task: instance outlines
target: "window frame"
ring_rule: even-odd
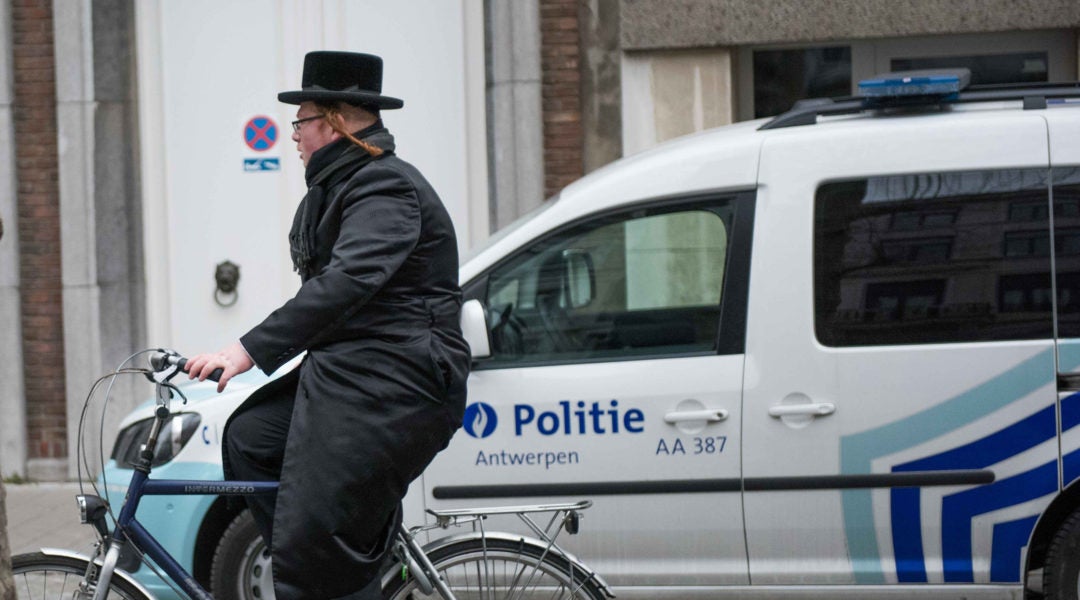
[[[643,352],[622,356],[555,358],[501,362],[486,358],[473,359],[473,370],[492,370],[559,365],[651,360],[680,357],[741,354],[745,352],[746,322],[756,189],[729,191],[708,191],[642,200],[585,215],[559,225],[531,239],[500,259],[462,286],[464,300],[478,299],[483,304],[487,298],[490,276],[539,245],[550,244],[553,238],[599,221],[627,220],[683,210],[709,210],[728,205],[732,212],[725,258],[726,262],[719,306],[720,316],[715,338],[715,349],[702,351],[674,352],[669,351]]]

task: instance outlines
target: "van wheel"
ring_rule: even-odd
[[[213,558],[211,572],[211,590],[213,598],[217,600],[274,600],[274,595],[270,553],[253,519],[249,510],[244,510],[228,526],[217,547]]]
[[[1078,600],[1080,585],[1080,510],[1076,510],[1068,517],[1055,535],[1048,549],[1043,581],[1045,598],[1049,600]]]

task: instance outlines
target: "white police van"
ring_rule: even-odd
[[[974,89],[959,72],[878,78],[861,83],[859,98],[804,102],[773,120],[741,123],[678,140],[615,163],[569,186],[540,211],[503,232],[462,265],[461,278],[470,309],[463,319],[476,353],[464,428],[415,485],[406,503],[406,522],[423,521],[423,509],[590,498],[596,502],[569,548],[605,577],[619,597],[877,597],[1022,598],[1027,590],[1054,598],[1077,598],[1080,559],[1080,400],[1080,320],[1080,105],[1077,85]],[[217,574],[215,597],[268,597],[267,563],[250,522],[218,499],[145,498],[139,516],[206,583]],[[154,473],[163,478],[220,477],[219,435],[226,416],[252,390],[236,383],[223,399],[204,385],[172,429],[174,456]],[[111,482],[128,480],[122,464],[149,410],[129,416],[107,474]],[[169,506],[171,519],[155,529],[153,511]]]

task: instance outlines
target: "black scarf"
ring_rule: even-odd
[[[375,158],[346,138],[339,139],[313,152],[304,173],[309,190],[298,207],[289,235],[290,252],[294,268],[305,282],[313,274],[316,251],[316,231],[325,208],[327,190],[346,180],[369,162],[394,153],[394,138],[383,126],[381,120],[377,120],[374,124],[354,134],[355,137],[380,148],[384,153]]]

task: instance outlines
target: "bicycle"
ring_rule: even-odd
[[[428,597],[456,600],[492,598],[562,598],[600,600],[615,597],[600,576],[555,542],[560,533],[577,534],[582,512],[593,504],[587,500],[573,503],[430,511],[435,523],[408,528],[399,524],[392,553],[394,563],[382,577],[383,598],[402,600]],[[98,495],[81,493],[76,496],[82,523],[92,525],[99,538],[91,557],[55,548],[15,556],[12,561],[18,600],[44,598],[149,600],[153,596],[128,573],[116,567],[122,551],[130,546],[142,560],[178,590],[197,600],[212,600],[212,596],[151,535],[134,517],[141,498],[147,495],[217,495],[240,496],[277,491],[277,482],[242,481],[150,480],[158,435],[171,415],[170,404],[175,395],[184,396],[171,380],[186,367],[186,360],[174,351],[157,349],[150,355],[150,369],[121,369],[97,381],[87,399],[88,404],[99,382],[121,373],[141,373],[155,383],[156,410],[153,423],[134,470],[118,516],[113,514],[108,503]],[[494,515],[516,515],[536,537],[485,530],[484,521]],[[417,536],[428,531],[471,525],[471,531],[442,537],[423,546]],[[543,528],[530,516],[550,512],[551,518]],[[107,522],[111,516],[115,526],[110,530]],[[152,558],[164,575],[147,560]],[[220,369],[210,377],[215,380],[220,376]]]

